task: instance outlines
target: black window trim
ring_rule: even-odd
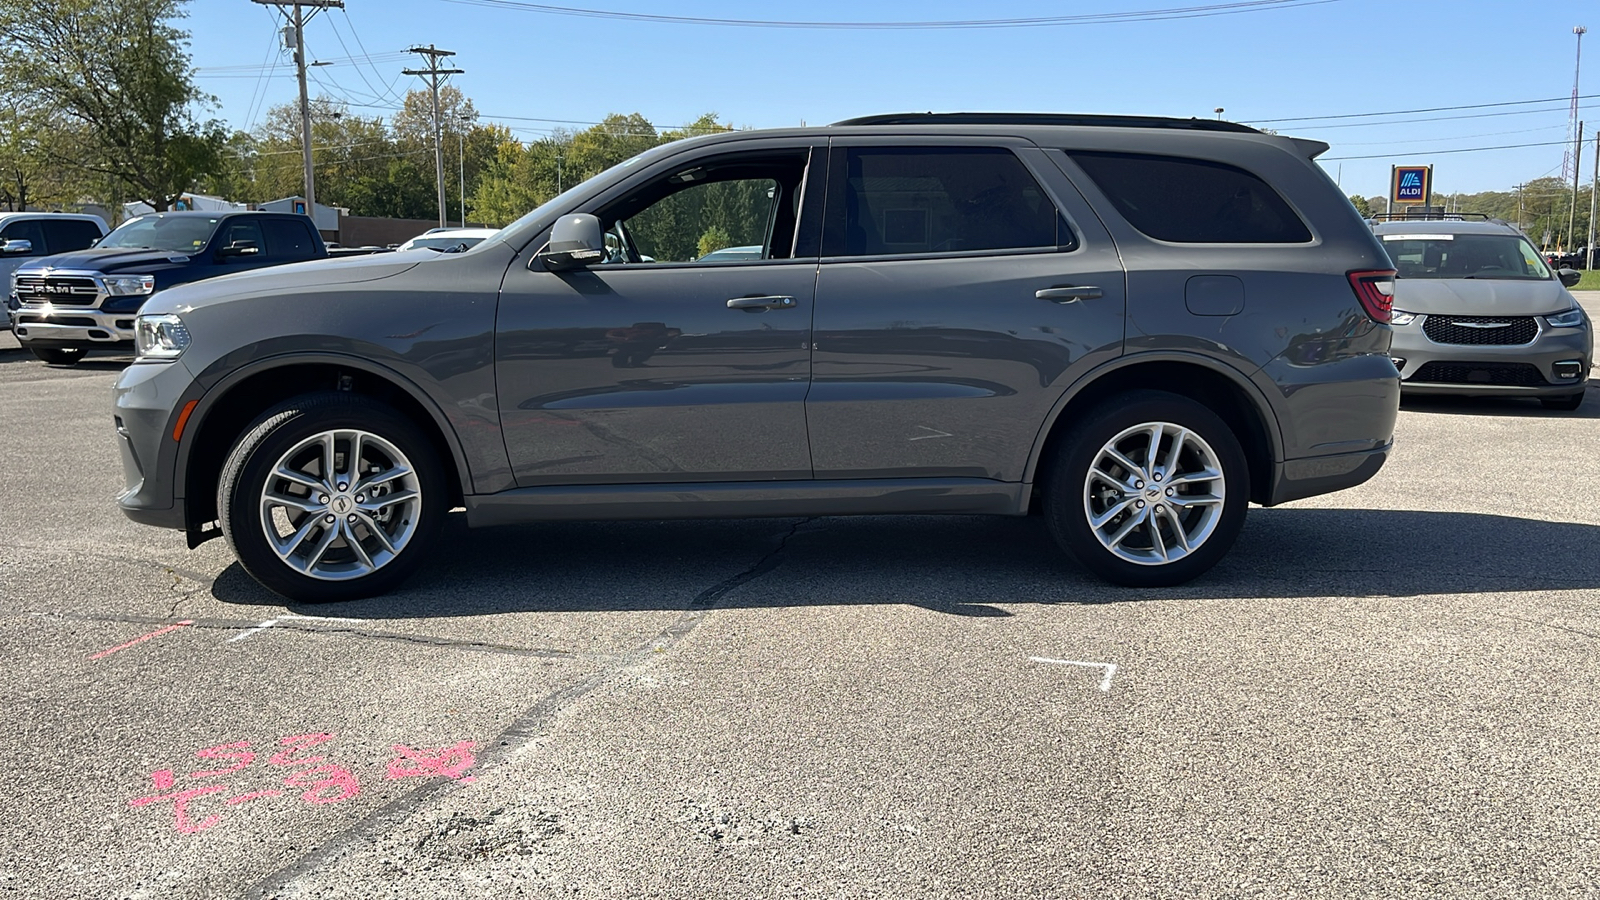
[[[828,154],[828,176],[822,212],[823,226],[819,250],[827,248],[829,213],[843,189],[842,173],[848,170],[844,154],[854,148],[957,148],[1002,150],[1009,151],[1033,180],[1043,196],[1056,209],[1058,242],[1055,246],[958,251],[856,255],[822,255],[821,262],[881,262],[1055,254],[1070,255],[1087,251],[1084,236],[1046,181],[1019,149],[1038,149],[1036,145],[1021,138],[919,135],[864,135],[831,139]],[[1072,244],[1061,244],[1062,229],[1074,239]]]

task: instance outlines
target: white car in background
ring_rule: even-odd
[[[484,228],[435,228],[403,243],[397,249],[397,253],[412,249],[425,248],[448,252],[460,252],[474,246],[498,232],[498,229]]]

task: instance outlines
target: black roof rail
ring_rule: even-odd
[[[1159,128],[1258,134],[1258,130],[1242,124],[1213,119],[1081,114],[969,112],[943,113],[926,112],[876,115],[853,118],[835,122],[833,126],[932,125],[1027,125],[1099,127]]]

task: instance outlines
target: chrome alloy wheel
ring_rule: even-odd
[[[301,440],[279,458],[267,476],[260,498],[260,522],[267,540],[283,562],[300,573],[320,580],[341,581],[365,577],[395,559],[418,529],[422,499],[419,479],[409,460],[394,444],[375,434],[357,430],[331,430]]]
[[[1106,550],[1123,560],[1137,564],[1156,566],[1172,563],[1196,551],[1211,536],[1221,518],[1226,497],[1223,470],[1213,449],[1197,433],[1173,423],[1149,422],[1126,429],[1104,444],[1096,455],[1085,480],[1083,498],[1084,512],[1091,530]]]

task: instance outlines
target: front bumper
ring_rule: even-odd
[[[1472,396],[1565,396],[1584,390],[1593,360],[1591,331],[1585,326],[1554,329],[1537,317],[1539,330],[1531,342],[1517,345],[1481,345],[1441,344],[1428,338],[1421,329],[1426,317],[1420,315],[1414,323],[1395,327],[1391,352],[1401,373],[1401,387],[1404,394]]]
[[[23,345],[58,346],[133,345],[137,312],[110,313],[91,308],[45,305],[23,305],[9,312],[13,333]]]
[[[176,459],[179,444],[171,435],[184,404],[201,393],[186,368],[175,362],[137,362],[125,368],[113,386],[113,412],[126,489],[118,497],[119,508],[132,520],[144,524],[181,530],[186,526],[181,486],[176,483]]]

